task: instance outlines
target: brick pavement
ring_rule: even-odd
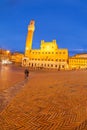
[[[0,117],[0,130],[87,130],[87,71],[66,71],[64,72],[40,72],[30,73],[30,78],[26,85],[25,86],[13,99],[5,109],[1,112]]]
[[[9,65],[8,66],[0,65],[0,66],[0,92],[6,89],[7,89],[15,84],[16,84],[22,80],[24,80],[24,70],[20,67],[19,67],[12,65],[13,66]]]

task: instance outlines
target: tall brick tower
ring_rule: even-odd
[[[32,44],[34,29],[35,31],[35,25],[34,27],[35,21],[33,20],[31,20],[29,25],[28,26],[28,32],[26,40],[25,52],[25,56],[29,56],[29,52],[32,48]]]

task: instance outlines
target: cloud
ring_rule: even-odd
[[[79,48],[75,49],[70,49],[69,52],[70,57],[71,56],[81,53],[87,53],[87,49]]]
[[[80,49],[71,49],[74,51],[83,51],[85,49],[82,48],[78,48]]]
[[[71,49],[68,51],[73,52],[87,52],[87,47],[86,49],[82,48],[78,48],[74,49]]]

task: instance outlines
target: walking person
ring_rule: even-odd
[[[25,79],[28,79],[29,74],[29,70],[26,68],[24,72],[25,74]]]

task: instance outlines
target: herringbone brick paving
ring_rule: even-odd
[[[0,116],[0,130],[87,130],[87,71],[71,71],[51,72],[41,72],[37,71],[37,72],[30,73],[30,77],[26,85],[25,86],[15,97],[1,113]]]

